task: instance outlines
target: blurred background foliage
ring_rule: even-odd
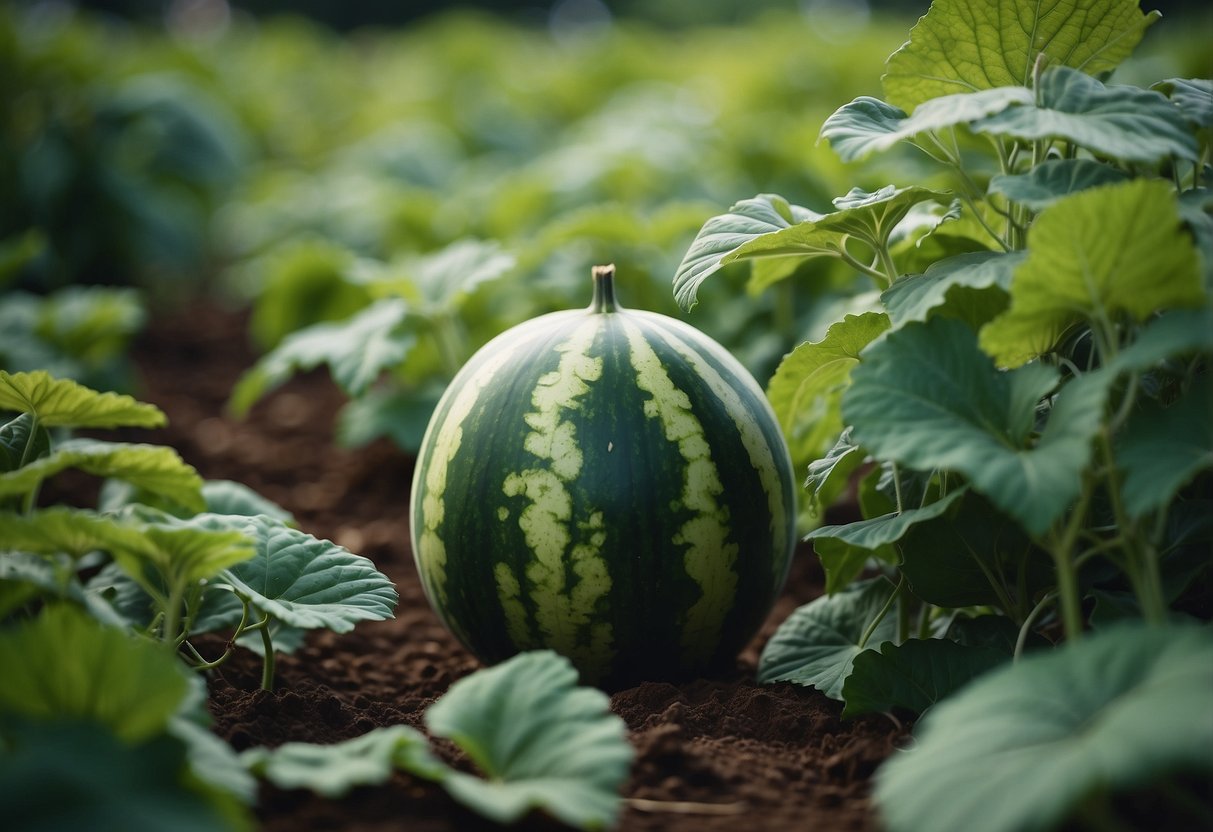
[[[862,167],[843,165],[816,137],[825,116],[859,94],[878,94],[881,66],[927,3],[900,2],[876,7],[840,0],[727,2],[562,0],[553,4],[491,2],[451,9],[432,3],[111,0],[79,6],[45,0],[0,9],[0,365],[11,370],[50,368],[100,387],[124,385],[123,351],[151,308],[211,295],[250,309],[250,337],[259,352],[310,326],[348,319],[391,295],[408,305],[395,336],[404,356],[375,387],[358,391],[340,431],[352,443],[387,433],[406,447],[415,443],[434,398],[462,361],[494,334],[537,313],[588,303],[590,265],[615,261],[625,304],[683,317],[672,300],[670,278],[700,224],[739,199],[770,191],[821,212],[850,188],[929,182],[936,172],[912,155],[892,153]],[[848,272],[814,262],[802,267],[812,274],[742,303],[705,302],[690,320],[733,350],[764,382],[782,354],[864,300]],[[1172,3],[1120,78],[1210,77],[1209,16],[1199,4]],[[707,295],[741,296],[748,272],[740,265],[704,289]],[[326,362],[325,354],[295,352],[295,370]]]

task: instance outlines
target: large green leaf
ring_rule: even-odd
[[[787,681],[816,688],[830,698],[841,699],[844,682],[851,670],[854,659],[861,651],[860,642],[865,632],[895,589],[885,578],[875,578],[855,584],[847,590],[831,596],[824,596],[798,608],[784,621],[763,650],[759,660],[757,679],[760,683]],[[869,637],[873,645],[895,638],[896,615],[886,615]]]
[[[167,423],[162,411],[152,405],[138,402],[130,396],[97,392],[68,379],[56,379],[44,371],[13,373],[0,370],[0,411],[34,412],[45,427],[100,428],[135,427],[156,428]]]
[[[859,352],[889,328],[889,317],[876,311],[848,316],[831,326],[820,342],[800,344],[780,362],[768,386],[767,395],[796,461],[812,459],[826,452],[843,427],[838,408],[842,392],[847,386],[852,368],[858,364]]]
[[[900,708],[921,714],[977,677],[1010,659],[1008,652],[989,647],[967,647],[945,639],[913,639],[900,644],[884,642],[878,651],[868,649],[855,657],[852,670],[843,685],[842,698],[846,702],[842,716],[847,717],[869,712],[882,712]]]
[[[925,321],[936,311],[947,312],[951,306],[959,315],[961,303],[958,296],[962,290],[991,291],[1000,297],[1009,291],[1014,271],[1023,261],[1025,255],[1021,252],[974,252],[955,256],[933,263],[923,274],[911,275],[899,280],[881,294],[881,298],[894,328],[899,328],[910,321]]]
[[[133,524],[108,516],[81,509],[56,506],[25,514],[0,512],[0,539],[5,547],[47,556],[62,554],[78,559],[93,551],[109,551],[115,548],[140,549],[148,545],[140,530]]]
[[[428,779],[442,780],[450,770],[430,754],[425,736],[413,728],[403,725],[375,729],[351,740],[328,745],[299,742],[289,742],[275,748],[258,747],[245,751],[239,759],[252,772],[282,789],[306,788],[327,798],[340,798],[357,786],[384,784],[398,768]]]
[[[138,638],[122,630],[104,626],[69,605],[46,608],[39,617],[0,633],[0,664],[5,670],[0,676],[0,715],[42,720],[84,719],[99,722],[128,743],[145,740],[161,732],[186,695],[188,683],[184,669],[164,646]]]
[[[251,518],[223,518],[212,515],[202,515],[194,521],[200,526],[229,527],[233,523],[252,534],[256,542],[255,556],[233,566],[226,575],[228,580],[259,609],[285,624],[303,629],[326,628],[341,633],[350,631],[358,621],[390,619],[399,598],[392,584],[370,561],[326,540],[322,540],[263,516]]]
[[[755,239],[790,227],[799,223],[818,219],[821,215],[800,206],[790,204],[780,196],[773,194],[761,194],[734,204],[727,213],[709,219],[700,229],[676,271],[673,284],[675,298],[684,311],[690,311],[697,302],[697,290],[704,280],[719,269],[741,246]],[[822,249],[818,254],[834,253],[832,249]]]
[[[353,398],[364,393],[383,371],[402,362],[416,341],[416,336],[401,326],[409,313],[409,305],[399,298],[388,298],[377,302],[344,321],[315,324],[291,334],[239,379],[232,393],[229,405],[237,415],[245,415],[255,402],[297,373],[327,364],[335,381]]]
[[[202,480],[194,468],[184,462],[173,448],[140,444],[115,443],[89,439],[75,439],[64,442],[48,455],[34,461],[17,470],[0,474],[0,497],[26,494],[36,489],[43,480],[71,467],[98,476],[119,479],[152,493],[163,496],[188,509],[198,511],[205,507],[201,494]]]
[[[1181,400],[1166,409],[1153,402],[1145,404],[1133,416],[1117,444],[1116,460],[1124,472],[1122,491],[1126,510],[1134,519],[1168,504],[1179,489],[1200,472],[1213,468],[1213,385],[1206,376],[1196,381]]]
[[[1173,157],[1196,161],[1198,149],[1197,143],[1182,113],[1160,92],[1125,85],[1107,86],[1079,71],[1059,65],[1044,72],[1037,90],[1039,104],[1011,108],[982,119],[972,125],[973,131],[1028,141],[1045,139],[1062,140],[1087,149],[1098,155],[1109,156],[1127,162],[1154,163]]]
[[[426,713],[424,721],[432,734],[450,739],[464,750],[488,780],[453,771],[443,783],[452,796],[494,821],[510,824],[534,809],[541,809],[562,822],[587,830],[613,827],[622,804],[618,791],[627,777],[633,754],[623,721],[609,711],[609,698],[598,690],[576,687],[577,673],[568,661],[547,650],[519,655],[495,667],[458,680]]]
[[[960,93],[933,99],[918,106],[910,117],[901,110],[875,98],[863,96],[840,108],[825,121],[820,132],[843,161],[849,162],[861,159],[872,153],[885,150],[904,140],[909,140],[921,133],[966,124],[1016,105],[1031,104],[1034,100],[1032,92],[1024,86],[1007,86],[970,93]]]
[[[513,269],[516,262],[513,255],[503,250],[497,242],[466,239],[457,241],[439,251],[389,268],[388,275],[372,280],[372,288],[378,293],[399,295],[408,302],[419,304],[422,313],[429,316],[454,313],[465,298],[481,285],[503,277]],[[395,272],[402,272],[404,276],[390,276]]]
[[[990,673],[931,710],[917,727],[915,748],[895,755],[878,772],[874,798],[890,832],[968,832],[977,828],[989,832],[1056,828],[1087,799],[1149,785],[1181,771],[1206,776],[1213,772],[1213,712],[1208,705],[1213,694],[1213,632],[1199,627],[1148,627],[1115,627],[1058,650],[1027,657],[1017,664]]]
[[[1002,195],[1012,201],[1039,212],[1063,197],[1094,187],[1122,182],[1128,179],[1128,175],[1118,169],[1091,159],[1051,159],[1034,167],[1026,173],[1013,175],[997,175],[991,178],[988,192]]]
[[[1038,54],[1045,53],[1052,65],[1061,64],[1094,75],[1110,71],[1131,54],[1146,28],[1158,18],[1158,12],[1142,13],[1136,0],[1070,0],[1049,5],[1026,5],[1018,0],[935,0],[928,11],[911,30],[909,41],[889,57],[882,81],[887,101],[908,111],[927,100],[941,96],[1005,86],[1029,86]]]
[[[1017,366],[1052,348],[1067,327],[1084,320],[1113,320],[1123,313],[1142,321],[1158,309],[1201,306],[1205,297],[1197,252],[1181,222],[1171,186],[1159,180],[1135,180],[1126,183],[1093,188],[1059,200],[1040,214],[1029,233],[1027,259],[1014,275],[1009,309],[981,330],[981,346],[1002,365]]]
[[[95,367],[123,353],[131,337],[143,327],[146,316],[138,290],[108,286],[75,286],[64,287],[46,298],[42,305],[36,330],[38,336],[65,354]]]
[[[1186,79],[1172,78],[1153,84],[1151,88],[1161,92],[1174,102],[1186,119],[1195,127],[1207,130],[1213,129],[1213,79]]]
[[[129,832],[243,832],[254,828],[246,808],[225,795],[218,795],[202,787],[189,768],[186,746],[176,737],[160,735],[135,745],[120,739],[102,727],[88,722],[26,722],[7,731],[10,747],[0,754],[0,805],[4,806],[6,829],[64,832],[71,830],[119,830]]]
[[[844,419],[853,426],[854,439],[874,455],[925,471],[937,468],[962,472],[978,490],[1035,534],[1043,533],[1066,509],[1081,488],[1081,474],[1090,457],[1090,444],[1100,423],[1107,390],[1106,380],[1084,378],[1067,385],[1058,398],[1042,436],[1033,447],[1028,441],[1038,401],[1056,385],[1059,375],[1051,368],[1037,364],[1002,373],[977,349],[975,336],[964,323],[938,318],[893,332],[866,351],[841,402]]]

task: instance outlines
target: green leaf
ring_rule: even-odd
[[[719,269],[745,243],[802,222],[818,219],[821,215],[800,206],[790,204],[780,196],[773,194],[760,194],[752,198],[740,201],[732,206],[728,213],[711,218],[700,229],[676,271],[673,284],[675,298],[682,309],[689,312],[697,302],[697,290],[704,280]]]
[[[828,505],[842,490],[851,473],[866,459],[866,452],[861,448],[850,441],[851,430],[848,426],[842,433],[835,444],[825,456],[810,463],[805,488],[809,490],[815,506]]]
[[[10,472],[28,463],[48,455],[50,451],[50,437],[46,429],[38,424],[33,414],[26,412],[0,427],[0,473]]]
[[[568,661],[547,650],[521,654],[497,666],[458,680],[426,713],[424,721],[432,734],[450,739],[464,750],[488,780],[452,771],[443,784],[456,799],[497,823],[513,823],[533,809],[542,809],[560,821],[582,829],[604,829],[614,825],[622,805],[618,792],[628,775],[633,754],[623,721],[609,711],[609,697],[597,690],[576,687],[577,673]]]
[[[1033,68],[1039,54],[1047,54],[1051,65],[1062,64],[1096,76],[1113,69],[1131,53],[1147,27],[1160,16],[1156,11],[1143,15],[1136,0],[1073,0],[1064,4],[1026,6],[1017,0],[937,0],[911,30],[909,41],[889,57],[882,81],[887,101],[906,110],[936,97],[1006,86],[1030,86]]]
[[[998,296],[1004,296],[1009,290],[1015,269],[1023,262],[1025,255],[1021,252],[975,252],[955,256],[936,262],[921,275],[910,275],[899,280],[882,293],[881,297],[894,329],[913,321],[925,321],[938,310],[946,312],[951,304],[959,305],[958,297],[961,289],[994,290]]]
[[[182,506],[196,511],[205,508],[201,494],[202,481],[195,469],[184,462],[173,448],[163,446],[117,443],[88,439],[67,440],[48,455],[28,464],[17,470],[0,474],[0,496],[30,494],[45,479],[69,468],[74,468],[98,476],[120,479],[154,494],[161,495]]]
[[[94,367],[114,359],[125,351],[131,337],[144,326],[146,315],[138,292],[134,289],[105,286],[67,286],[46,298],[40,310],[36,331],[40,338],[65,354]]]
[[[894,755],[877,773],[875,799],[890,832],[967,832],[976,828],[989,832],[1058,828],[1086,799],[1152,784],[1180,771],[1205,775],[1213,771],[1213,723],[1208,706],[1213,685],[1213,636],[1206,627],[1115,627],[1054,651],[1031,655],[1015,665],[991,672],[930,711],[918,725],[914,749]]]
[[[122,630],[102,625],[69,605],[46,608],[39,617],[0,633],[0,665],[6,669],[0,676],[0,714],[40,720],[63,719],[86,719],[100,723],[126,742],[139,742],[161,732],[186,695],[188,685],[184,669],[164,646],[135,637]]]
[[[1033,448],[1028,442],[1038,401],[1056,385],[1059,375],[1051,368],[1037,364],[1002,373],[977,348],[974,333],[962,323],[938,318],[893,332],[867,350],[842,401],[843,418],[854,427],[854,439],[875,455],[925,472],[937,468],[963,473],[976,489],[1035,534],[1042,534],[1066,509],[1081,487],[1081,474],[1090,457],[1090,443],[1101,422],[1107,389],[1104,379],[1080,379],[1067,385],[1058,397],[1043,435]]]
[[[1029,233],[1027,259],[1014,275],[1009,310],[981,329],[981,347],[1004,366],[1017,366],[1051,349],[1068,327],[1078,322],[1108,320],[1125,313],[1140,322],[1160,308],[1201,306],[1205,297],[1197,253],[1179,218],[1175,196],[1168,184],[1157,180],[1139,180],[1095,188],[1060,199],[1038,216]]]
[[[397,294],[407,301],[421,304],[423,314],[430,316],[449,314],[457,312],[464,300],[481,285],[498,279],[509,273],[516,264],[515,257],[501,248],[497,242],[466,239],[457,241],[437,252],[391,267],[389,271],[401,270],[405,277],[385,277],[373,279],[371,286],[378,294]]]
[[[1173,157],[1195,161],[1198,153],[1197,143],[1180,111],[1159,92],[1126,85],[1107,86],[1080,71],[1058,66],[1045,71],[1036,90],[1040,104],[1012,108],[979,120],[970,127],[975,132],[1030,141],[1048,139],[1066,141],[1087,149],[1098,155],[1109,156],[1125,162],[1154,163]]]
[[[6,547],[47,556],[65,554],[76,560],[93,551],[108,551],[114,548],[140,548],[147,545],[139,529],[131,524],[86,510],[55,506],[28,514],[0,512],[0,536]]]
[[[795,460],[815,458],[826,452],[843,427],[838,408],[842,392],[848,384],[852,368],[858,364],[858,353],[890,327],[888,317],[883,313],[870,312],[860,315],[849,315],[831,326],[821,342],[800,344],[780,362],[768,386],[767,395]]]
[[[204,702],[207,695],[206,684],[200,675],[195,675],[195,686],[202,685],[201,700],[196,709],[202,710],[202,716],[196,717],[192,714],[179,714],[171,719],[168,725],[168,733],[185,743],[187,759],[193,775],[215,791],[226,793],[246,806],[256,802],[257,782],[242,766],[238,755],[231,746],[210,729],[211,721]]]
[[[349,402],[339,413],[336,431],[340,444],[346,447],[361,447],[385,435],[406,452],[415,454],[420,448],[425,431],[444,389],[442,383],[426,385],[419,390],[395,388],[387,385],[369,390],[362,396]]]
[[[840,108],[825,121],[819,136],[826,139],[844,162],[856,161],[876,152],[886,150],[901,141],[909,140],[921,133],[967,124],[1015,105],[1030,104],[1034,101],[1032,92],[1024,86],[1008,86],[971,93],[960,93],[933,99],[917,106],[910,117],[901,110],[875,98],[863,96]]]
[[[249,771],[283,789],[305,788],[327,798],[341,798],[355,787],[385,783],[398,768],[432,780],[441,780],[449,770],[429,752],[426,738],[418,731],[402,724],[376,729],[353,739],[329,745],[289,742],[273,749],[258,747],[243,752],[239,758]]]
[[[1091,188],[1125,181],[1130,177],[1118,169],[1091,159],[1051,159],[1036,166],[1026,173],[1014,175],[997,175],[991,178],[988,191],[992,194],[999,194],[1034,211],[1039,212],[1063,197]]]
[[[178,738],[162,735],[132,746],[96,724],[69,722],[35,722],[18,725],[8,732],[10,747],[0,755],[0,804],[5,807],[5,827],[16,830],[121,830],[127,832],[241,832],[254,828],[246,808],[225,795],[218,795],[201,786],[189,769],[186,746]]]
[[[388,298],[377,302],[344,321],[315,324],[290,334],[237,381],[229,402],[232,412],[243,417],[253,404],[297,373],[327,364],[335,382],[352,398],[363,394],[383,371],[402,362],[415,343],[416,336],[401,327],[409,313],[409,307],[402,299]]]
[[[147,590],[153,586],[144,567],[149,566],[162,577],[167,586],[191,584],[212,578],[231,566],[250,559],[255,554],[252,542],[247,534],[233,530],[211,530],[186,526],[174,527],[147,525],[141,529],[145,541],[142,545],[126,547],[114,545],[111,549],[111,554],[121,567]]]
[[[1183,398],[1166,409],[1154,402],[1147,402],[1132,417],[1116,445],[1116,462],[1124,472],[1122,490],[1126,511],[1134,519],[1169,504],[1176,493],[1199,473],[1213,467],[1213,385],[1206,376],[1196,380]]]
[[[833,594],[849,585],[861,572],[868,559],[875,557],[892,564],[898,563],[900,558],[893,546],[915,524],[929,521],[943,514],[951,504],[964,493],[964,489],[958,489],[942,499],[922,508],[905,510],[901,513],[892,513],[844,525],[822,526],[809,533],[804,540],[812,540],[826,574],[826,593]]]
[[[783,623],[769,641],[760,656],[757,677],[759,684],[787,681],[816,688],[830,698],[841,699],[844,681],[850,673],[854,659],[862,650],[859,643],[868,627],[894,591],[893,585],[882,577],[853,584],[850,589],[831,596],[824,596],[798,608]],[[870,636],[870,643],[877,644],[895,637],[896,615],[886,615]]]
[[[945,639],[911,640],[898,644],[884,642],[878,651],[868,650],[856,656],[852,669],[843,686],[842,697],[845,702],[843,717],[849,717],[870,712],[884,712],[899,708],[920,714],[982,674],[1009,660],[1009,653],[989,647],[966,647]]]
[[[0,411],[34,412],[44,427],[99,428],[136,427],[154,428],[163,426],[167,421],[162,411],[152,405],[138,402],[130,396],[97,392],[68,379],[56,379],[44,371],[10,373],[0,369]]]
[[[350,631],[358,621],[390,619],[399,598],[392,584],[370,561],[326,540],[321,540],[262,516],[247,519],[236,518],[237,527],[246,529],[255,537],[256,547],[254,557],[233,566],[226,575],[228,580],[259,609],[289,626],[306,629],[325,628],[341,633]],[[196,521],[201,526],[213,525],[222,528],[234,519],[202,514]]]
[[[1204,130],[1213,129],[1213,79],[1186,79],[1172,78],[1152,84],[1151,89],[1158,90],[1169,98],[1178,108],[1191,125]]]
[[[203,483],[202,492],[206,511],[214,514],[240,516],[265,516],[288,525],[293,525],[295,521],[291,513],[242,483],[228,480],[208,480]]]

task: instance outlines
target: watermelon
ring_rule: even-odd
[[[456,375],[432,416],[417,459],[411,497],[411,539],[415,560],[428,599],[446,625],[479,659],[492,664],[526,649],[550,648],[571,659],[588,683],[605,684],[686,676],[728,666],[760,626],[785,581],[795,540],[795,498],[789,452],[760,386],[726,350],[694,328],[664,315],[623,309],[615,299],[613,266],[593,269],[594,291],[590,307],[547,314],[516,326],[484,345]]]

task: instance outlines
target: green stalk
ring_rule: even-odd
[[[1083,620],[1077,576],[1077,567],[1074,561],[1073,552],[1084,522],[1089,504],[1094,491],[1093,484],[1088,476],[1084,480],[1082,494],[1059,538],[1054,534],[1054,545],[1048,547],[1053,558],[1057,575],[1057,591],[1061,606],[1063,623],[1067,639],[1074,641],[1081,640],[1083,631]]]
[[[25,446],[22,450],[22,454],[17,468],[21,468],[31,462],[37,435],[41,423],[36,412],[30,411],[31,421],[31,426]],[[40,489],[41,482],[39,480],[23,499],[22,508],[22,513],[26,515],[32,514]]]
[[[1020,627],[1013,654],[1013,660],[1017,661],[1021,658],[1028,634],[1031,632],[1032,627],[1041,614],[1057,599],[1057,592],[1050,592],[1045,594],[1029,613]]]
[[[171,588],[164,611],[164,620],[162,632],[162,641],[168,644],[177,645],[177,635],[180,628],[180,615],[184,592],[184,588],[178,583],[174,583]]]
[[[275,668],[275,657],[273,643],[267,626],[260,629],[264,653],[263,669],[261,686],[263,690],[272,691]]]
[[[1113,456],[1109,435],[1105,429],[1099,436],[1098,445],[1107,474],[1107,487],[1114,518],[1124,540],[1125,568],[1147,623],[1157,625],[1165,623],[1167,616],[1167,606],[1163,596],[1156,554],[1153,547],[1142,545],[1136,532],[1136,526],[1126,512],[1121,494],[1120,481]]]
[[[888,277],[885,273],[861,262],[844,249],[840,249],[837,254],[842,260],[857,271],[870,277],[880,285],[880,288],[886,288],[890,285]]]
[[[858,644],[859,649],[863,650],[875,631],[899,597],[905,584],[905,576],[902,574],[897,584],[887,600],[880,610],[864,631]]]

